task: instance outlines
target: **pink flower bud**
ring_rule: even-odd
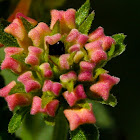
[[[47,43],[51,45],[52,45],[58,42],[61,38],[61,34],[57,33],[59,34],[57,34],[50,36],[46,36],[45,39],[46,43]]]
[[[77,76],[75,72],[73,71],[71,71],[67,73],[60,76],[60,78],[61,82],[66,83],[72,81],[70,80],[75,81],[77,80]]]
[[[29,39],[30,37],[33,42],[33,45],[37,47],[41,47],[42,44],[43,46],[44,41],[44,37],[49,34],[51,33],[51,31],[48,26],[48,25],[42,22],[40,22],[36,27],[29,31],[31,32],[28,33]]]
[[[77,51],[73,59],[75,63],[79,63],[80,60],[84,57],[84,53],[81,51]]]
[[[20,73],[22,70],[20,65],[17,61],[10,57],[6,57],[2,63],[1,66],[1,70],[6,69],[10,69],[14,72],[16,73]]]
[[[93,69],[95,68],[95,64],[93,63],[87,62],[85,61],[81,61],[80,64],[80,74],[78,76],[78,80],[81,81],[93,81]]]
[[[27,93],[41,88],[41,86],[39,82],[35,80],[34,79],[34,78],[31,71],[28,71],[24,73],[18,77],[18,81],[22,83],[25,87],[25,89]]]
[[[103,36],[100,40],[102,41],[102,46],[104,51],[108,50],[112,45],[113,44],[115,44],[115,41],[112,37],[106,36],[104,38]]]
[[[105,30],[101,27],[98,27],[96,30],[89,35],[89,40],[90,42],[94,41],[99,40],[102,42],[102,47],[104,51],[108,50],[111,46],[113,44],[115,44],[115,40],[112,38],[108,36],[105,36],[104,31]]]
[[[5,54],[5,58],[1,65],[1,69],[3,70],[4,69],[10,69],[14,72],[16,73],[20,73],[22,70],[20,63],[16,60],[11,57],[11,55],[19,54],[23,52],[23,49],[22,48],[12,47],[8,47],[4,49],[6,56]]]
[[[74,9],[68,9],[65,13],[64,11],[64,15],[63,15],[66,25],[71,29],[75,28],[75,16],[76,10]]]
[[[23,17],[24,18],[34,26],[38,25],[37,24],[37,21],[29,17],[28,17],[21,13],[17,13],[16,16],[16,18],[20,18]]]
[[[69,49],[70,54],[71,53],[75,51],[78,52],[76,51],[80,51],[80,45],[79,44],[76,44],[72,45]]]
[[[87,42],[88,38],[88,36],[84,34],[82,34],[76,29],[72,29],[70,33],[68,35],[66,39],[66,41],[74,44],[80,44],[82,46]]]
[[[12,111],[16,108],[14,107],[21,106],[25,106],[30,105],[31,101],[31,97],[25,93],[26,94],[20,93],[14,93],[16,94],[9,95],[4,99],[7,101],[9,109],[11,110],[9,111]]]
[[[51,22],[50,29],[53,29],[53,27],[57,21],[58,19],[62,25],[62,22],[64,25],[64,21],[63,16],[64,11],[52,10],[51,11]]]
[[[34,115],[38,113],[40,113],[41,108],[41,104],[42,100],[40,97],[36,96],[33,97],[33,98],[31,110],[30,114]]]
[[[89,35],[89,40],[90,42],[95,41],[105,36],[104,33],[104,29],[102,27],[98,27],[97,29],[90,34]]]
[[[16,83],[17,82],[13,81],[11,82],[6,86],[1,89],[0,90],[0,96],[3,97],[7,97],[11,90],[16,84]]]
[[[36,113],[41,113],[48,114],[50,116],[54,117],[55,115],[55,113],[58,107],[59,103],[59,101],[57,100],[53,100],[48,103],[44,108],[41,107],[42,101],[43,100],[39,97],[37,96],[36,95],[33,99],[31,111],[30,113],[33,115],[38,114]]]
[[[43,76],[46,78],[51,78],[53,76],[53,72],[52,71],[49,63],[44,63],[39,66],[39,67],[42,72]]]
[[[8,55],[10,57],[12,55],[19,54],[23,52],[25,50],[23,48],[13,47],[6,47],[4,50],[7,58]]]
[[[109,96],[109,93],[113,85],[118,84],[118,82],[121,80],[119,78],[112,76],[111,76],[107,74],[101,74],[99,80],[96,84],[93,84],[90,88],[91,91],[95,94],[101,97],[105,100],[107,100]]]
[[[25,51],[27,51],[27,47],[31,45],[31,41],[28,37],[27,35],[27,31],[26,31],[21,19],[19,18],[15,18],[17,19],[14,19],[12,23],[7,27],[3,30],[7,33],[8,33],[12,35],[17,39],[18,43],[20,46],[21,47],[25,49]]]
[[[22,19],[17,18],[15,19],[14,19],[12,23],[7,27],[4,29],[5,32],[10,34],[17,38],[18,39],[22,41],[23,41],[26,35],[26,31],[21,20]]]
[[[83,45],[87,42],[88,38],[88,36],[84,34],[80,34],[77,40],[77,43],[81,45]]]
[[[77,39],[80,35],[80,32],[76,29],[72,29],[68,35],[66,39],[66,41],[75,43]]]
[[[103,50],[101,41],[95,41],[90,43],[89,43],[85,45],[85,47],[88,52],[88,54],[92,62],[97,63],[98,63],[103,60],[107,60],[107,55],[105,51]]]
[[[94,124],[96,121],[95,117],[92,110],[92,106],[90,103],[90,109],[83,108],[81,109],[68,109],[64,110],[64,113],[69,122],[70,126],[70,130],[72,131],[74,130],[80,125],[87,123]]]
[[[68,31],[73,28],[75,28],[75,15],[76,11],[73,9],[68,9],[67,11],[63,11],[53,10],[51,11],[51,15],[52,19],[51,17],[51,23],[50,27],[52,30],[54,26],[58,19],[60,21],[60,25],[62,32],[66,33]]]
[[[51,92],[55,95],[58,96],[62,88],[62,85],[61,84],[57,82],[53,82],[50,80],[46,80],[44,83],[42,90],[44,92],[50,91]]]
[[[50,101],[47,105],[45,109],[43,110],[44,114],[46,111],[48,115],[54,117],[55,115],[55,113],[59,105],[59,101],[55,99],[55,100]]]
[[[67,91],[63,93],[63,95],[66,100],[70,106],[76,105],[75,104],[76,102],[82,99],[85,99],[86,98],[86,94],[85,94],[83,85],[78,85],[74,90],[74,91],[70,93]]]
[[[40,56],[43,52],[44,51],[40,48],[32,46],[31,45],[28,49],[29,51],[28,55],[25,60],[25,63],[35,66],[35,65],[39,65],[40,61],[39,58]]]
[[[64,54],[60,56],[59,59],[60,68],[63,69],[67,69],[67,71],[70,67],[69,61],[70,55],[71,54]]]

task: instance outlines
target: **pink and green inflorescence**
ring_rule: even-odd
[[[78,30],[78,27],[76,23],[76,10],[72,9],[69,9],[65,11],[51,10],[51,22],[50,26],[42,22],[38,23],[35,20],[25,16],[21,13],[17,13],[16,18],[3,30],[7,33],[15,37],[18,43],[19,47],[15,46],[8,46],[4,49],[5,53],[5,58],[1,65],[1,70],[10,69],[14,73],[18,75],[17,81],[12,81],[6,86],[0,89],[0,96],[5,98],[7,102],[10,111],[14,111],[18,107],[30,107],[30,114],[34,115],[38,113],[42,113],[46,116],[54,118],[57,114],[60,107],[63,107],[63,112],[69,123],[70,130],[75,130],[78,126],[86,123],[95,124],[96,120],[95,116],[93,112],[94,108],[91,103],[89,103],[90,100],[104,102],[108,102],[111,95],[110,92],[111,88],[119,82],[119,78],[109,75],[107,71],[101,68],[109,59],[108,51],[111,53],[110,49],[116,45],[116,41],[112,37],[104,35],[104,29],[99,26],[96,30],[89,34],[84,34]]]

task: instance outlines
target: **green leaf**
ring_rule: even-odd
[[[21,19],[26,30],[28,33],[32,28],[33,30],[34,26],[24,18],[22,16]]]
[[[99,132],[96,126],[92,124],[86,124],[82,125],[75,130],[70,132],[72,133],[70,133],[71,135],[71,139],[74,140],[99,140]]]
[[[91,27],[92,23],[93,20],[95,15],[94,11],[92,12],[91,13],[86,19],[79,27],[78,29],[81,33],[85,34],[89,34],[88,33]]]
[[[112,56],[113,57],[115,57],[121,54],[125,51],[126,45],[123,43],[126,36],[123,34],[116,34],[111,37],[116,41],[114,53]]]
[[[7,69],[4,70],[3,69],[0,73],[3,77],[5,81],[5,83],[6,85],[10,83],[10,82],[14,80],[15,81],[16,81],[18,76],[16,75],[11,71]]]
[[[113,56],[115,49],[115,45],[113,44],[107,54],[108,58],[111,58]]]
[[[76,13],[76,24],[78,28],[85,19],[88,15],[90,7],[90,0],[86,0],[86,2],[80,7]]]
[[[8,132],[10,133],[14,133],[20,126],[24,117],[28,110],[28,107],[25,107],[21,108],[14,113],[9,123],[8,128]]]
[[[12,58],[22,63],[25,63],[26,54],[22,53],[23,54],[16,54],[11,56]]]
[[[117,105],[117,101],[116,97],[112,94],[110,94],[108,100],[104,101],[104,100],[100,98],[96,98],[92,97],[89,99],[93,98],[91,99],[94,100],[96,102],[100,102],[98,103],[109,105],[113,107],[115,107]]]
[[[55,120],[56,123],[54,129],[53,136],[53,140],[67,140],[68,125],[68,124],[63,112],[63,108],[61,106],[58,111],[58,114],[56,116],[56,122]]]
[[[121,34],[116,34],[111,37],[115,40],[116,44],[113,44],[110,49],[107,53],[108,58],[107,59],[106,61],[102,61],[99,65],[98,67],[104,67],[107,63],[109,61],[113,58],[121,54],[125,51],[126,46],[123,42],[126,36],[124,34],[120,33]]]
[[[27,113],[22,122],[21,126],[16,132],[16,136],[22,140],[47,140],[45,139],[50,140],[52,140],[53,129],[54,127],[46,125],[44,121],[44,117],[42,113],[41,113],[34,115],[30,115],[30,113]]]
[[[4,51],[5,47],[1,47],[3,48],[0,48],[0,62],[1,64],[4,59],[5,57],[5,52]]]
[[[51,35],[53,35],[59,33],[60,33],[60,23],[58,19],[54,26],[52,30]]]
[[[16,83],[16,84],[11,90],[9,94],[10,95],[17,93],[26,93],[25,90],[24,85],[21,83]]]
[[[111,129],[115,128],[115,123],[114,119],[111,115],[109,110],[108,110],[107,106],[104,105],[98,102],[96,102],[91,100],[88,102],[92,103],[93,107],[93,111],[96,119],[96,125],[102,129]]]
[[[11,35],[5,32],[4,33],[5,26],[6,28],[9,24],[10,23],[3,19],[0,19],[0,43],[1,43],[6,46],[12,46],[19,47],[19,46],[16,39]]]
[[[100,103],[112,106],[113,107],[115,107],[117,105],[117,101],[116,97],[112,94],[110,94],[108,100],[106,101],[101,101]]]

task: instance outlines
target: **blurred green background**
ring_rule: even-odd
[[[110,74],[121,78],[121,82],[117,86],[113,88],[113,92],[118,100],[118,105],[114,108],[97,104],[95,107],[95,115],[99,118],[98,122],[100,129],[101,134],[100,139],[103,140],[140,140],[140,98],[139,87],[140,89],[139,82],[139,57],[140,49],[139,45],[140,31],[140,27],[139,29],[140,23],[139,21],[140,17],[140,8],[139,10],[140,1],[136,0],[131,1],[129,0],[91,0],[91,11],[94,10],[96,15],[92,26],[91,31],[95,29],[99,26],[104,27],[106,35],[112,35],[118,33],[123,33],[128,36],[125,40],[125,44],[127,44],[127,48],[125,52],[119,57],[115,58],[106,65],[105,68],[110,71]],[[44,21],[49,23],[49,15],[48,11],[53,7],[57,7],[57,9],[63,9],[65,10],[69,8],[73,8],[78,9],[86,0],[57,0],[57,4],[49,6],[49,0],[40,0],[40,5],[38,5],[37,0],[32,3],[30,14],[31,17],[33,17],[39,21]],[[16,139],[15,135],[11,135],[7,133],[7,129],[8,123],[11,117],[12,113],[7,109],[5,101],[0,97],[0,140],[12,140]],[[7,18],[10,12],[14,9],[15,5],[18,0],[0,0],[0,17]],[[0,77],[0,87],[4,87],[4,81],[2,77]],[[41,137],[36,140],[43,140]],[[45,132],[46,128],[41,131]],[[46,137],[47,133],[43,136]],[[44,6],[44,2],[47,4]],[[41,14],[45,12],[47,14]],[[48,8],[44,7],[48,6]],[[34,13],[38,12],[38,14]]]

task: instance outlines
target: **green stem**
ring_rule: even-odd
[[[56,117],[56,121],[53,134],[53,140],[67,140],[68,128],[68,124],[63,112],[63,108],[61,106]]]

